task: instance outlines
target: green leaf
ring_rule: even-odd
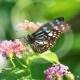
[[[45,59],[46,60],[47,60],[53,63],[53,62],[58,63],[59,63],[59,61],[57,55],[55,53],[48,50],[49,51],[47,51],[42,54],[40,54],[40,57]]]
[[[44,69],[45,71],[48,67],[52,66],[52,63],[49,62],[42,58],[37,58],[33,60],[32,60],[30,65],[31,75],[33,79],[40,80],[44,80],[44,76],[45,78],[44,73]]]
[[[13,69],[8,70],[10,69],[6,70],[4,70],[4,71],[0,73],[0,80],[27,80],[22,78],[28,77],[29,73],[28,75],[27,69],[23,69],[15,68]]]
[[[47,51],[41,54],[30,57],[29,60],[30,64],[29,62],[30,66],[30,68],[32,79],[40,80],[44,80],[45,78],[44,71],[48,68],[52,66],[53,64],[58,63],[59,63],[58,56],[57,58],[56,54],[52,53],[54,52]]]

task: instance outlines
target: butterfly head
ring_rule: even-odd
[[[66,32],[70,30],[70,25],[69,24],[65,22],[63,17],[59,17],[61,18],[57,18],[55,21],[54,29],[61,31],[62,33]]]

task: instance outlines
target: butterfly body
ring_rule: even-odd
[[[57,39],[59,38],[60,34],[66,32],[69,27],[70,26],[66,23],[65,23],[63,19],[59,18],[58,18],[53,21],[48,22],[50,23],[45,24],[41,27],[35,32],[30,35],[27,36],[27,41],[31,46],[34,51],[37,52],[41,53],[47,51],[47,50],[55,45]]]

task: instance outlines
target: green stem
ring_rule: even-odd
[[[16,58],[16,59],[22,67],[27,68],[27,66],[23,64]]]
[[[28,68],[30,79],[31,80],[32,80],[31,72],[30,67],[30,63],[29,65],[30,61],[28,57],[27,59],[27,62]]]
[[[13,62],[12,58],[9,58],[9,59],[11,62],[14,68],[16,67],[15,63]]]

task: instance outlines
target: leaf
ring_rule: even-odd
[[[46,60],[47,60],[53,63],[53,62],[58,63],[59,63],[59,61],[57,55],[55,53],[48,50],[49,51],[47,51],[42,54],[39,55]]]
[[[32,79],[40,80],[44,80],[45,79],[44,70],[45,70],[50,67],[53,65],[51,64],[59,63],[58,57],[56,56],[57,55],[49,51],[43,53],[42,54],[33,56],[30,58],[29,59],[30,68]]]
[[[0,80],[24,80],[23,78],[28,77],[28,74],[26,69],[19,69],[19,68],[15,68],[10,70],[5,70],[2,73],[0,73]],[[25,80],[27,80],[25,79]]]
[[[44,70],[45,70],[52,65],[51,63],[41,58],[37,58],[33,60],[32,60],[30,65],[31,75],[33,79],[42,80],[44,80],[44,76],[45,78],[44,74]]]

